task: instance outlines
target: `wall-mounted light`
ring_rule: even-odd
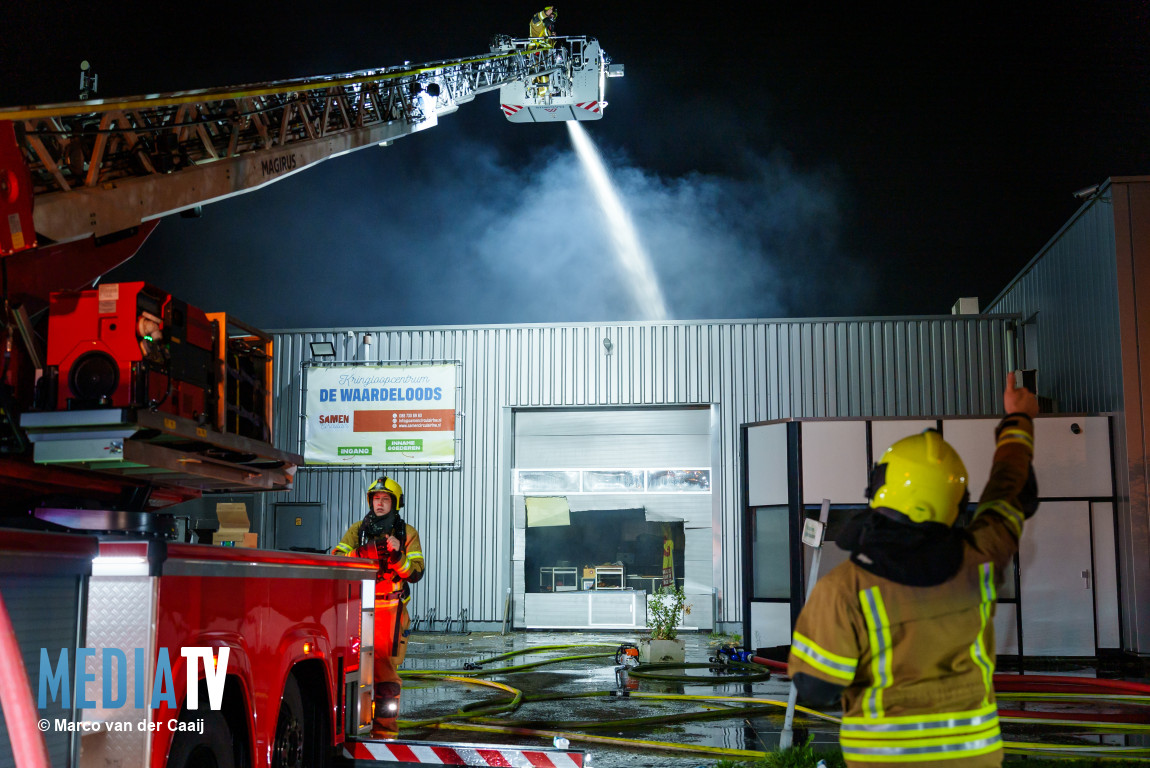
[[[369,346],[373,343],[372,333],[365,333],[363,337],[363,342],[364,346]]]
[[[613,349],[613,343],[609,337],[604,337],[602,342],[605,350],[606,355],[611,356]]]
[[[1079,189],[1072,193],[1074,198],[1084,202],[1088,202],[1096,199],[1102,202],[1110,203],[1112,198],[1101,194],[1101,184],[1095,184]]]
[[[1096,184],[1080,189],[1072,193],[1075,199],[1083,200],[1091,197],[1097,193],[1100,187],[1097,183]]]
[[[311,341],[310,348],[313,358],[324,357],[334,357],[335,351],[333,343],[329,341]]]

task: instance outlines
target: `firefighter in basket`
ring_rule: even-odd
[[[555,35],[555,25],[558,15],[558,9],[554,6],[547,6],[532,17],[529,24],[529,36],[536,47],[548,48],[553,45],[552,39]]]
[[[410,623],[407,604],[410,600],[409,585],[418,582],[424,575],[425,563],[417,530],[398,515],[405,501],[402,487],[392,478],[380,477],[367,490],[368,512],[364,519],[353,524],[343,536],[333,554],[366,558],[378,562],[374,601],[374,714],[372,736],[376,738],[394,738],[397,734],[396,718],[399,711],[401,684],[397,669],[404,660]]]
[[[538,49],[549,49],[554,47],[555,26],[558,16],[558,10],[556,6],[546,6],[544,9],[532,16],[529,25],[529,48]],[[545,75],[534,79],[538,98],[545,98],[547,93],[549,77]]]

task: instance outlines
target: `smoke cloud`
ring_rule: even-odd
[[[166,220],[137,257],[105,280],[145,279],[208,311],[223,310],[266,328],[645,320],[628,289],[602,215],[571,147],[564,140],[534,151],[505,150],[473,140],[448,120],[432,131],[402,140],[389,149],[367,149],[323,163],[261,190],[205,207],[202,220]],[[740,178],[698,173],[673,177],[647,171],[600,143],[616,185],[652,261],[672,319],[849,315],[865,302],[870,288],[857,260],[840,253],[839,233],[844,217],[841,190],[834,173],[796,171],[782,152],[746,158]],[[850,297],[834,295],[842,284],[850,285]]]

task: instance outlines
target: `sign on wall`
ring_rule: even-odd
[[[456,386],[456,364],[440,365],[368,365],[305,368],[305,420],[303,456],[307,465],[451,464],[455,462]]]

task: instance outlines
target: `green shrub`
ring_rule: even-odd
[[[647,625],[651,632],[651,639],[656,640],[675,640],[677,636],[676,626],[681,622],[681,614],[690,614],[690,606],[685,604],[686,596],[682,588],[663,586],[657,591],[648,605]]]

